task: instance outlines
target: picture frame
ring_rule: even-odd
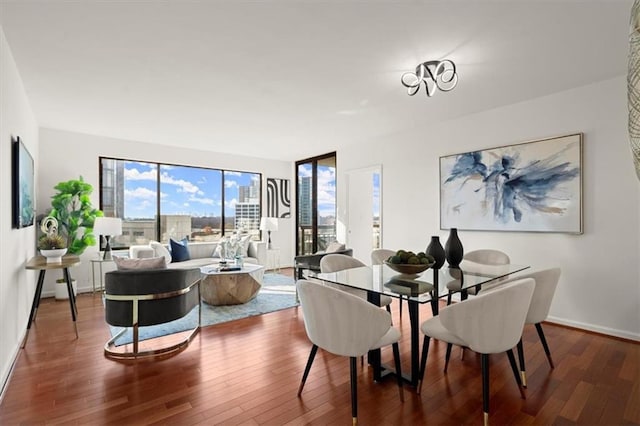
[[[540,232],[583,234],[583,200],[582,191],[583,169],[583,133],[567,135],[440,157],[440,229],[456,228],[462,230]]]
[[[266,186],[267,190],[267,212],[266,217],[287,218],[291,218],[290,180],[288,179],[266,178],[267,184]]]
[[[12,166],[13,171],[12,176],[12,207],[13,228],[21,228],[33,226],[35,218],[35,188],[34,181],[35,177],[34,162],[33,158],[20,137],[12,138]]]

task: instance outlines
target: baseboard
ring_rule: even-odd
[[[11,360],[6,370],[2,372],[2,376],[0,376],[0,406],[2,403],[3,399],[17,362],[17,360],[21,350],[21,345],[25,337],[26,333],[26,327],[19,341],[17,346],[16,346],[12,355]]]
[[[618,337],[624,339],[640,342],[640,334],[606,327],[599,326],[591,324],[550,316],[544,321],[551,323],[570,327],[593,332],[604,335]]]

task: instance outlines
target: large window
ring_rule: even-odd
[[[336,154],[333,153],[296,162],[297,176],[297,232],[296,236],[297,244],[297,254],[309,254],[320,250],[324,250],[329,243],[336,240]]]
[[[135,244],[144,244],[152,240],[167,242],[170,237],[177,240],[187,238],[192,241],[215,241],[235,231],[252,234],[259,239],[259,225],[261,214],[261,174],[255,173],[105,158],[100,158],[100,206],[107,217],[118,217],[123,219],[123,235],[116,237],[112,240],[112,247],[125,247]]]

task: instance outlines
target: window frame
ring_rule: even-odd
[[[103,211],[103,160],[144,163],[155,166],[157,175],[156,186],[156,200],[155,241],[161,241],[162,232],[161,227],[161,166],[178,167],[184,167],[196,169],[211,170],[220,172],[221,176],[220,185],[221,203],[221,223],[220,238],[222,238],[235,232],[237,228],[227,230],[225,224],[227,219],[225,211],[225,198],[226,194],[225,187],[225,172],[248,174],[258,176],[258,202],[260,215],[262,218],[263,212],[262,192],[263,190],[263,174],[260,172],[243,170],[198,166],[186,164],[162,162],[106,156],[98,156],[98,166],[99,174],[98,178],[99,208]],[[100,236],[100,248],[104,248],[104,242],[102,236]],[[262,239],[262,233],[258,228],[257,238]],[[118,246],[118,249],[126,250],[130,246]],[[115,187],[115,179],[112,183],[111,188]]]

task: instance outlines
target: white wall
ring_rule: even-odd
[[[50,198],[55,192],[53,188],[58,182],[81,177],[95,187],[92,196],[93,205],[99,207],[99,190],[98,185],[99,163],[98,158],[102,156],[145,161],[239,170],[262,173],[263,181],[263,207],[266,212],[266,177],[291,179],[291,163],[287,162],[177,148],[49,129],[40,129],[40,154],[47,162],[40,162],[38,184],[38,214],[45,213],[50,207]],[[77,280],[79,292],[92,290],[90,259],[97,257],[97,246],[87,248],[81,257],[82,263],[71,270],[73,278]],[[272,241],[275,247],[280,247],[281,265],[291,265],[293,257],[293,224],[288,230],[285,225],[282,230],[272,234]],[[54,276],[46,277],[43,293],[44,297],[53,295]]]
[[[37,168],[38,158],[38,129],[17,68],[1,27],[0,28],[0,216],[0,392],[5,383],[25,332],[36,283],[36,276],[34,272],[25,270],[24,265],[35,253],[35,227],[12,229],[12,137],[20,136],[33,157]]]
[[[431,235],[440,235],[443,246],[449,233],[439,229],[439,156],[580,132],[584,133],[584,235],[458,231],[466,251],[481,248],[496,248],[508,252],[514,263],[524,263],[539,267],[558,265],[562,267],[562,275],[549,318],[556,322],[619,336],[640,340],[640,226],[640,185],[633,171],[627,132],[626,77],[620,77],[573,90],[433,125],[427,125],[359,144],[338,153],[338,167],[339,221],[346,221],[344,171],[374,164],[382,164],[383,188],[383,239],[385,247],[397,249],[425,250]],[[435,98],[425,98],[422,102],[438,102]],[[354,253],[358,257],[367,258],[370,254]]]

